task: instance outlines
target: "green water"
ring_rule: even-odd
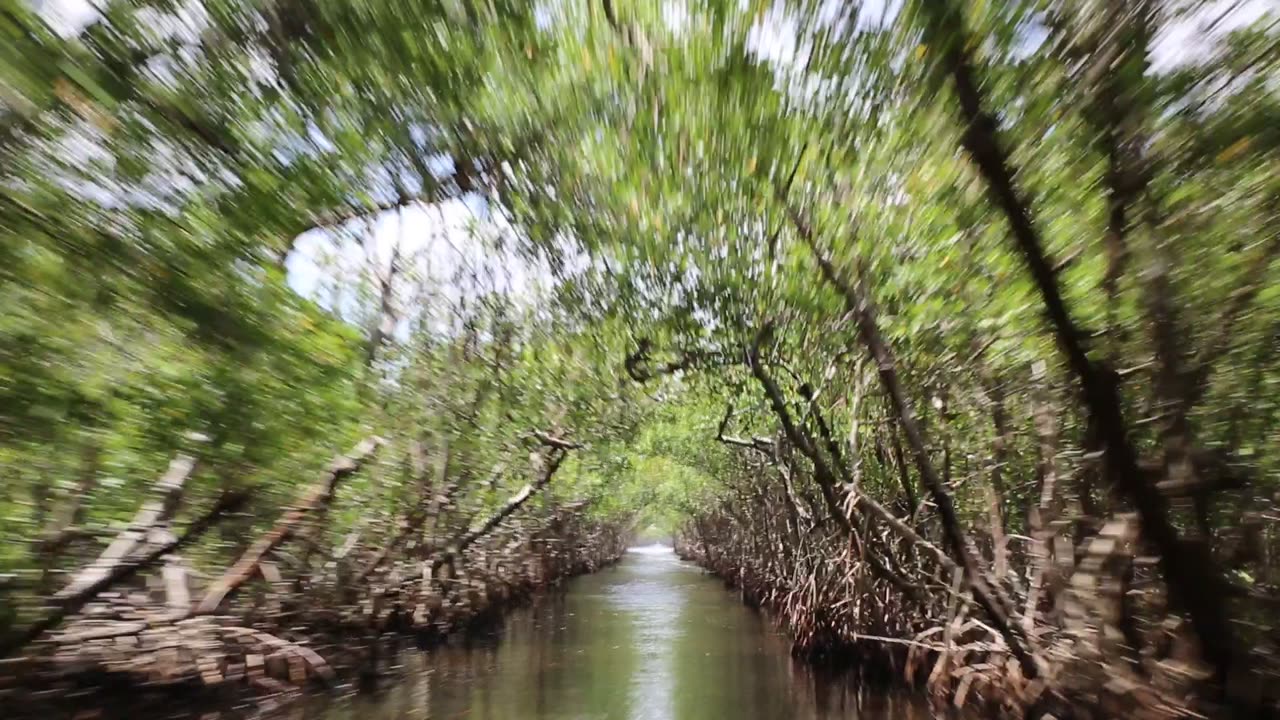
[[[822,681],[788,655],[786,641],[715,579],[675,557],[667,547],[633,548],[616,567],[574,580],[565,592],[514,613],[494,638],[425,653],[403,652],[400,671],[379,693],[321,700],[292,708],[285,716],[321,720],[760,720],[848,718],[931,718],[920,699],[861,689],[847,681]]]

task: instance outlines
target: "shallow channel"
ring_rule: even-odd
[[[667,546],[632,548],[617,566],[571,581],[566,590],[514,613],[492,635],[427,652],[402,652],[400,672],[376,693],[306,702],[284,713],[284,717],[318,720],[824,720],[830,718],[924,718],[933,716],[920,698],[863,688],[848,680],[821,678],[789,655],[786,640],[715,578],[678,559]]]

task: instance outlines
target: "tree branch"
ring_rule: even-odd
[[[1187,610],[1205,655],[1223,678],[1233,655],[1233,635],[1223,602],[1222,583],[1205,553],[1183,544],[1168,517],[1167,503],[1158,491],[1139,472],[1136,453],[1130,441],[1114,373],[1088,358],[1085,337],[1071,316],[1033,219],[1030,204],[1016,186],[1006,152],[1000,143],[995,118],[988,112],[970,60],[962,15],[951,0],[923,0],[926,46],[952,80],[965,125],[962,142],[985,182],[992,201],[1005,215],[1014,241],[1041,296],[1045,313],[1060,347],[1080,385],[1085,404],[1104,446],[1104,466],[1109,480],[1132,500],[1141,517],[1143,534],[1159,551],[1161,568],[1175,602]]]
[[[818,265],[825,280],[838,290],[855,318],[862,341],[877,367],[882,384],[890,399],[908,442],[920,479],[936,505],[950,549],[957,562],[963,567],[970,591],[1007,642],[1027,677],[1036,677],[1040,672],[1039,661],[1032,652],[1030,643],[1020,627],[1010,620],[1014,610],[1012,602],[996,584],[992,583],[978,563],[972,544],[959,520],[953,502],[929,456],[924,436],[896,370],[896,359],[881,334],[873,305],[860,279],[856,284],[848,282],[820,250],[811,226],[779,191],[778,201],[784,206],[798,233]],[[886,522],[897,519],[887,512]]]
[[[230,493],[222,497],[209,511],[193,522],[182,535],[150,550],[144,554],[114,565],[109,572],[97,577],[93,582],[79,589],[75,594],[61,598],[54,609],[26,629],[0,645],[0,657],[5,657],[40,637],[44,633],[60,624],[67,617],[77,612],[96,596],[108,588],[133,576],[139,571],[155,564],[165,557],[197,539],[220,520],[223,515],[240,507],[248,498],[247,493]]]

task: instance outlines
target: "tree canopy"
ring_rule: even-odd
[[[581,502],[598,519],[664,527],[705,564],[781,608],[800,644],[816,650],[870,633],[908,637],[946,621],[952,571],[1022,678],[1044,675],[1059,641],[1083,658],[1108,657],[1112,626],[1124,639],[1126,672],[1150,680],[1175,636],[1190,645],[1207,681],[1242,703],[1238,683],[1265,668],[1276,585],[1280,308],[1280,56],[1275,11],[1261,3],[1093,0],[641,3],[115,0],[75,23],[18,0],[0,4],[0,465],[6,535],[37,539],[0,550],[4,568],[65,568],[81,550],[47,558],[48,539],[125,520],[176,452],[198,458],[195,498],[254,488],[248,524],[260,529],[337,452],[370,435],[394,448],[341,490],[324,532],[332,547],[373,518],[412,521],[424,466],[459,493],[450,520],[461,534],[552,464],[556,477],[536,500],[545,513]],[[812,609],[853,592],[876,598],[832,621]],[[198,545],[209,563],[242,551],[227,533]],[[1082,581],[1143,594],[1118,608]],[[325,280],[302,292],[301,264]],[[408,236],[430,225],[444,241]]]

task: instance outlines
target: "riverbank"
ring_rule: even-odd
[[[1046,628],[1037,635],[1045,650],[1041,677],[1027,679],[988,624],[953,587],[952,602],[912,598],[875,585],[835,547],[809,547],[803,559],[793,554],[793,575],[784,577],[764,571],[778,564],[763,562],[739,548],[719,547],[680,534],[676,542],[677,555],[713,575],[788,637],[793,654],[809,665],[849,672],[885,687],[909,688],[929,698],[935,712],[972,711],[981,716],[1049,720],[1127,717],[1153,720],[1214,717],[1275,717],[1255,704],[1235,707],[1191,691],[1209,676],[1186,661],[1162,663],[1160,675],[1135,678],[1132,673],[1113,671],[1120,658],[1104,658],[1071,651],[1074,634]]]
[[[0,701],[7,717],[58,718],[131,718],[158,715],[200,716],[203,710],[258,714],[294,701],[309,689],[348,686],[374,688],[384,673],[389,640],[430,647],[469,632],[571,578],[615,563],[627,547],[627,525],[593,518],[582,503],[548,507],[537,514],[510,518],[551,477],[567,447],[552,447],[538,487],[529,486],[483,520],[443,540],[434,528],[451,501],[455,485],[440,486],[407,514],[400,528],[380,547],[347,543],[321,555],[308,520],[325,514],[340,480],[357,472],[380,443],[367,442],[334,461],[325,477],[267,532],[248,545],[233,566],[219,572],[198,572],[176,554],[182,543],[221,520],[229,508],[222,500],[175,539],[163,508],[175,505],[191,464],[177,461],[157,484],[156,495],[96,560],[77,569],[49,609],[25,631],[21,655],[0,662]],[[294,565],[287,581],[279,564],[285,560]],[[281,551],[288,539],[296,542],[295,554]]]
[[[715,577],[736,595],[744,605],[758,612],[787,637],[792,655],[814,666],[852,671],[870,681],[888,685],[921,687],[914,666],[924,664],[921,651],[934,651],[931,645],[910,639],[920,632],[927,616],[909,614],[910,606],[891,596],[873,591],[861,597],[857,605],[841,600],[860,588],[854,582],[844,587],[834,575],[813,574],[804,585],[760,572],[749,564],[741,554],[713,548],[707,551],[702,544],[683,537],[677,537],[674,551],[681,558]],[[795,580],[799,579],[803,570],[819,570],[807,566],[797,569]]]
[[[0,697],[7,718],[78,718],[199,717],[212,711],[232,718],[264,715],[303,698],[310,691],[375,690],[384,679],[395,679],[387,665],[405,643],[423,649],[443,647],[500,623],[506,614],[558,588],[566,580],[615,564],[624,551],[620,544],[570,548],[562,562],[545,557],[511,565],[513,571],[502,573],[465,572],[441,586],[442,592],[427,601],[436,611],[416,621],[399,601],[389,600],[387,612],[377,617],[353,609],[343,615],[321,611],[299,614],[289,628],[239,615],[196,617],[169,623],[152,623],[135,633],[129,628],[82,639],[72,648],[64,641],[50,652],[0,664]],[[87,608],[86,618],[100,616],[115,598],[109,598],[99,606]],[[174,715],[175,702],[188,709]]]

